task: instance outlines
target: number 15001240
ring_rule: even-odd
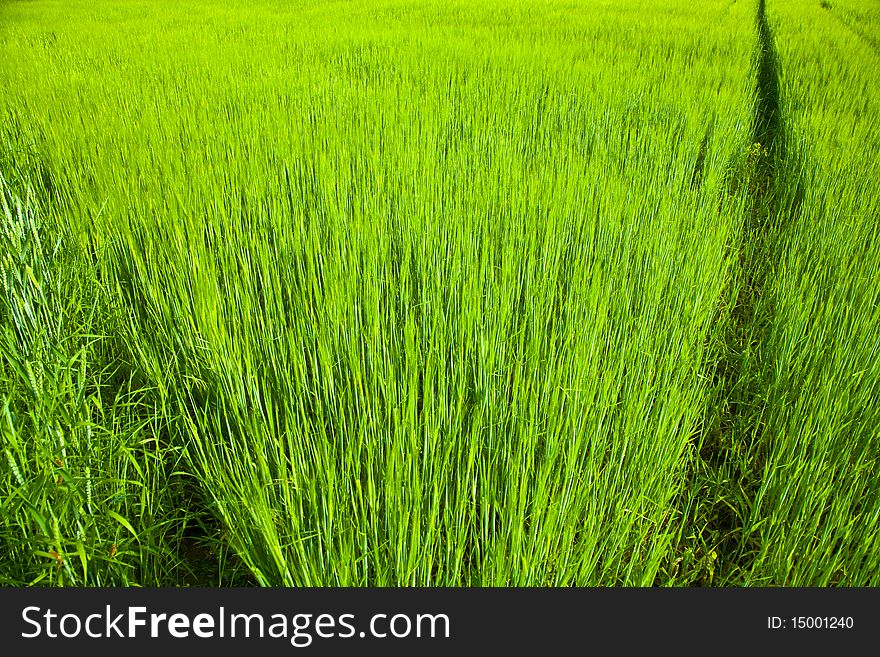
[[[767,616],[767,625],[768,629],[853,629],[854,625],[854,621],[853,617],[845,616],[796,616],[784,618],[777,616]]]

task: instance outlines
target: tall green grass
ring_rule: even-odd
[[[384,5],[366,1],[342,6],[193,4],[177,7],[106,5],[7,7],[3,32],[5,139],[32,142],[41,175],[18,155],[10,156],[10,176],[37,181],[48,214],[64,222],[116,308],[127,309],[115,324],[97,318],[118,351],[106,357],[133,385],[163,448],[185,459],[177,466],[169,453],[153,465],[192,473],[206,504],[225,527],[224,538],[261,584],[650,584],[683,532],[673,500],[681,491],[707,391],[704,362],[719,298],[731,277],[730,245],[741,221],[744,194],[727,194],[727,176],[749,141],[752,17],[747,7],[710,2],[694,14],[684,2],[658,2],[647,12],[633,5],[529,3]]]
[[[870,274],[879,257],[870,221],[876,213],[877,110],[874,106],[876,14],[851,1],[767,4],[776,60],[764,57],[768,37],[755,2],[656,0],[648,2],[305,2],[64,3],[43,1],[0,6],[0,166],[2,197],[0,544],[9,556],[0,566],[3,584],[92,584],[429,585],[877,584],[877,286]],[[763,124],[770,106],[781,112],[771,131]],[[768,105],[768,84],[779,79],[779,97]]]
[[[880,25],[877,12],[856,2],[801,3],[772,0],[767,5],[778,53],[785,138],[777,159],[775,202],[777,211],[768,227],[772,246],[766,266],[766,286],[758,314],[769,319],[760,353],[761,411],[750,419],[757,438],[751,457],[761,478],[743,532],[754,545],[746,583],[807,586],[844,585],[877,586],[880,581],[880,481],[878,475],[880,392],[880,285],[876,276],[880,258],[875,222],[880,210],[877,157],[880,129],[880,107],[873,91],[880,82],[880,65],[873,36]]]
[[[110,332],[118,321],[97,282],[78,251],[71,250],[62,237],[67,231],[46,221],[33,196],[20,197],[0,177],[2,221],[2,293],[0,297],[0,350],[2,381],[0,420],[4,464],[0,529],[4,557],[0,562],[0,583],[9,584],[124,585],[180,571],[166,545],[187,526],[181,510],[171,506],[162,491],[169,488],[168,472],[183,451],[160,442],[160,427],[143,390],[136,390],[116,365]]]

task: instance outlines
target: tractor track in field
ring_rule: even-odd
[[[783,207],[778,191],[783,188],[777,178],[786,160],[785,129],[780,109],[781,93],[775,39],[766,14],[765,0],[758,0],[756,16],[756,93],[750,147],[743,170],[731,179],[731,194],[746,192],[750,200],[735,252],[735,285],[719,302],[719,320],[725,324],[721,341],[707,373],[713,390],[701,431],[694,439],[699,450],[686,490],[698,497],[695,505],[684,511],[701,530],[683,541],[684,548],[676,562],[685,558],[691,561],[687,584],[713,587],[743,580],[739,573],[749,572],[755,548],[747,528],[755,495],[761,483],[763,460],[760,419],[762,414],[760,347],[772,317],[761,301],[773,243],[781,227],[777,223]],[[797,212],[798,193],[784,208]]]
[[[762,475],[761,428],[756,422],[761,416],[762,397],[756,393],[761,381],[754,379],[760,344],[770,318],[759,313],[761,299],[763,295],[770,241],[774,235],[772,223],[779,214],[775,195],[776,175],[784,158],[778,59],[772,30],[767,19],[765,0],[759,0],[756,15],[757,47],[757,95],[752,128],[752,145],[749,152],[747,169],[750,206],[744,223],[739,246],[738,269],[739,283],[737,297],[731,312],[729,332],[726,341],[731,360],[721,384],[719,431],[724,438],[709,463],[718,468],[716,477],[721,493],[710,516],[710,526],[719,542],[717,548],[719,575],[722,581],[752,568],[747,563],[754,552],[746,526]]]

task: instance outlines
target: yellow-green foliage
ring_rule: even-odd
[[[765,406],[758,424],[760,484],[747,527],[759,544],[749,582],[781,585],[880,584],[880,482],[877,463],[880,450],[880,277],[880,250],[876,222],[880,209],[878,153],[880,149],[880,58],[876,49],[880,25],[879,11],[854,0],[826,2],[768,1],[768,17],[776,38],[787,143],[780,160],[779,211],[773,222],[773,242],[762,308],[772,317],[763,352]]]
[[[867,355],[874,323],[867,238],[866,172],[848,175],[875,142],[873,101],[856,100],[870,61],[842,51],[832,87],[847,92],[839,104],[817,105],[828,87],[807,57],[830,46],[780,43],[788,151],[781,157],[755,145],[759,58],[758,3],[739,0],[400,2],[38,2],[0,6],[0,155],[6,227],[33,226],[39,242],[13,255],[0,311],[4,458],[0,460],[0,549],[14,545],[2,581],[65,584],[229,582],[240,563],[260,585],[632,585],[778,581],[827,582],[815,569],[786,578],[777,531],[793,537],[812,532],[808,517],[783,511],[787,444],[801,457],[814,434],[819,455],[801,466],[835,491],[819,467],[841,454],[858,416],[867,423],[877,379]],[[767,426],[747,447],[768,455],[755,498],[740,499],[743,543],[714,565],[719,541],[704,514],[728,500],[700,500],[708,470],[699,454],[712,417],[734,412],[724,398],[739,385],[744,426]],[[779,208],[789,171],[803,182],[800,209],[767,247],[774,255],[766,293],[749,302],[769,326],[758,357],[720,376],[716,362],[732,344],[757,258],[749,246],[758,205]],[[856,565],[868,535],[854,531],[830,559],[850,559],[838,582],[875,582],[877,565]],[[816,0],[816,28],[841,30],[864,15],[834,0],[832,28]],[[855,455],[844,501],[873,477],[873,465]],[[855,111],[861,101],[865,117],[850,143],[832,144]],[[846,149],[850,168],[823,171],[835,148]],[[865,239],[835,245],[844,222]],[[832,330],[854,338],[854,352],[829,339]],[[792,429],[823,415],[813,432],[795,436]],[[197,565],[207,552],[237,556]],[[825,411],[842,388],[850,397]],[[36,352],[22,327],[39,336]]]

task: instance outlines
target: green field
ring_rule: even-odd
[[[0,1],[0,586],[151,586],[880,586],[880,185],[880,2],[853,0],[342,0]]]

